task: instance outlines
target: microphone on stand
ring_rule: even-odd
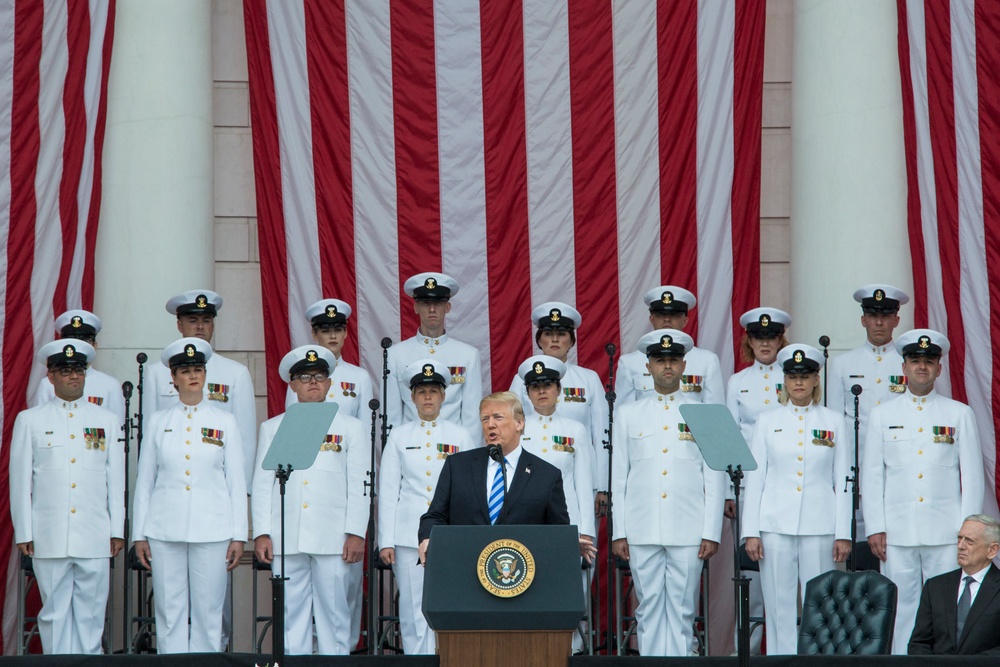
[[[605,347],[606,354],[610,357],[614,356],[617,350],[616,344],[612,343],[608,343]]]
[[[819,343],[823,350],[824,361],[823,374],[823,403],[825,408],[828,404],[828,400],[827,393],[828,385],[827,381],[828,375],[828,366],[827,362],[829,358],[828,348],[831,342],[830,337],[822,334],[819,338]]]
[[[381,341],[381,345],[382,349],[388,349],[392,344],[392,340],[388,337],[384,337]]]
[[[122,391],[124,399],[129,399],[132,397],[133,389],[133,384],[129,381],[125,381],[122,385]]]
[[[859,396],[862,394],[863,390],[861,386],[862,385],[856,384],[854,385],[853,385],[851,389],[851,393],[855,396]]]
[[[145,352],[139,352],[136,357],[136,359],[137,363],[142,364],[146,363],[146,362],[148,358]]]

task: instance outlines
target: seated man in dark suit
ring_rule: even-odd
[[[440,474],[436,491],[428,511],[420,518],[418,554],[421,562],[425,562],[431,529],[437,525],[480,525],[569,524],[569,517],[560,473],[558,469],[522,448],[519,441],[525,427],[523,407],[516,395],[510,392],[498,392],[485,397],[480,403],[480,416],[486,447],[458,453],[448,457]],[[490,449],[500,451],[506,466],[508,489],[504,495],[504,481],[500,463],[491,458]]]
[[[908,644],[908,653],[912,655],[933,654],[969,655],[980,654],[1000,655],[1000,570],[991,562],[1000,550],[1000,524],[990,516],[978,514],[967,517],[958,535],[958,563],[962,568],[930,579],[924,585],[914,629]]]

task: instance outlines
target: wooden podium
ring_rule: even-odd
[[[436,631],[441,667],[467,667],[471,665],[486,667],[565,667],[571,652],[572,635],[583,617],[585,606],[579,574],[580,566],[579,546],[576,527],[568,526],[437,526],[432,531],[424,583],[423,610],[431,628]]]

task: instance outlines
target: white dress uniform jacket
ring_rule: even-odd
[[[790,535],[834,535],[836,539],[851,539],[852,494],[843,492],[844,481],[849,475],[853,457],[852,444],[847,437],[843,419],[838,413],[821,406],[797,407],[789,404],[759,414],[752,440],[752,452],[759,468],[748,477],[742,529],[744,537],[760,537],[761,531]]]
[[[827,391],[827,407],[844,413],[845,421],[853,427],[854,413],[854,397],[851,390],[856,383],[863,388],[859,399],[859,441],[864,445],[869,415],[873,407],[896,398],[906,391],[906,380],[902,373],[903,359],[896,349],[894,341],[890,341],[886,346],[875,346],[869,343],[836,356],[830,360]]]
[[[241,433],[233,415],[204,400],[196,406],[187,406],[180,403],[152,415],[147,425],[135,485],[133,541],[152,539],[168,542],[199,543],[246,540],[248,530]]]
[[[586,430],[586,438],[591,449],[589,460],[592,466],[591,479],[594,490],[606,490],[608,475],[608,456],[603,444],[607,437],[608,421],[608,408],[605,389],[598,374],[593,370],[571,363],[566,363],[566,372],[561,381],[562,393],[558,398],[557,413],[560,417],[573,420],[583,425]],[[511,381],[510,390],[518,395],[522,403],[526,417],[536,415],[528,397],[523,378],[516,377]]]
[[[984,475],[980,440],[972,411],[966,404],[938,395],[935,390],[922,398],[907,392],[898,398],[873,408],[870,415],[861,468],[862,504],[868,536],[885,532],[888,545],[907,547],[953,544],[965,517],[983,511]]]
[[[703,540],[720,541],[724,502],[724,473],[709,470],[680,413],[679,406],[692,399],[679,391],[668,395],[658,395],[619,407],[616,416],[616,443],[613,454],[613,495],[622,519],[615,521],[613,539],[625,538],[630,545],[699,546]]]
[[[441,411],[441,418],[469,429],[470,435],[481,433],[479,422],[479,403],[483,395],[483,384],[479,351],[475,347],[451,338],[447,334],[434,338],[418,334],[393,346],[388,351],[388,362],[390,373],[387,386],[386,409],[389,423],[397,426],[420,419],[412,401],[408,378],[404,371],[412,362],[428,357],[449,367],[452,376]]]
[[[719,358],[715,353],[695,346],[684,355],[686,364],[681,389],[691,401],[711,404],[725,404],[725,379],[722,373]],[[647,359],[643,352],[634,351],[621,356],[616,373],[615,389],[618,405],[624,405],[655,394],[652,380],[646,367]]]
[[[293,471],[286,484],[285,509],[285,554],[341,555],[347,534],[365,537],[369,516],[369,506],[364,486],[370,455],[370,442],[365,436],[363,422],[338,412],[331,425],[325,443],[316,443],[320,450],[311,469]],[[262,465],[284,415],[280,415],[261,424],[251,506],[254,538],[269,534],[276,555],[281,553],[280,490],[274,471],[262,469]]]
[[[23,411],[15,419],[10,447],[10,500],[15,543],[34,542],[35,558],[109,558],[111,538],[124,538],[124,449],[118,441],[120,423],[116,414],[83,400],[70,402],[54,399],[47,404]]]
[[[783,370],[777,363],[766,365],[756,362],[754,364],[734,374],[728,382],[726,394],[726,406],[740,427],[741,433],[748,444],[752,442],[756,420],[761,413],[779,407],[778,399],[783,381]]]
[[[255,435],[257,427],[255,395],[251,375],[246,366],[215,352],[206,363],[205,395],[210,404],[234,416],[242,439],[241,445],[245,487],[249,490],[252,480],[256,446]],[[162,364],[152,362],[146,368],[144,399],[144,412],[146,420],[154,413],[179,403],[178,394],[171,380],[170,370]]]
[[[379,476],[378,514],[379,518],[378,542],[379,548],[418,547],[418,531],[420,518],[430,505],[440,473],[448,456],[477,447],[466,428],[442,419],[432,421],[414,421],[391,430],[381,461]]]
[[[338,414],[343,414],[359,419],[364,422],[370,420],[371,413],[368,405],[373,396],[373,388],[371,378],[365,370],[338,358],[335,368],[331,374],[331,387],[326,398],[327,402],[337,403],[339,407]],[[286,408],[294,403],[298,402],[297,395],[288,387],[286,394]]]
[[[524,448],[559,469],[562,474],[563,484],[571,525],[577,526],[580,534],[596,538],[592,473],[591,452],[586,429],[580,422],[562,416],[558,410],[551,416],[544,416],[536,413],[526,417],[524,432],[520,441]]]
[[[123,423],[125,415],[125,406],[121,383],[113,377],[92,367],[87,368],[85,382],[84,397],[80,399],[109,410],[119,416],[119,429]],[[34,397],[31,403],[31,408],[43,405],[55,398],[54,388],[49,380],[43,376],[40,381]]]

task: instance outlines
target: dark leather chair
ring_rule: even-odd
[[[835,570],[823,574],[806,583],[798,642],[798,655],[844,655],[848,654],[871,655],[890,654],[897,603],[897,586],[878,572],[866,571],[851,573]]]

